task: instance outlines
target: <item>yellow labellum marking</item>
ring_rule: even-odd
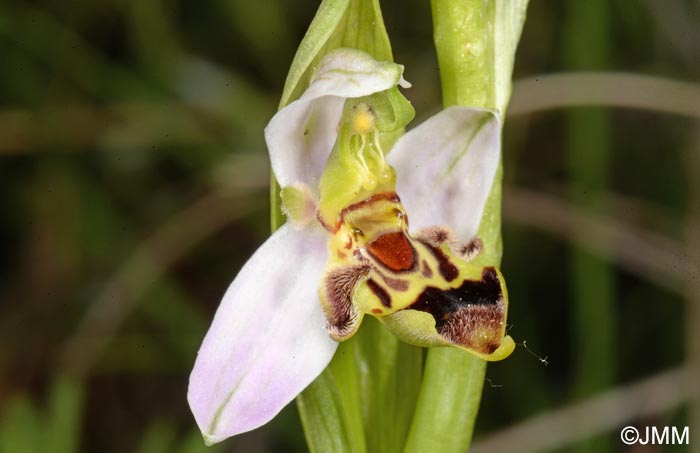
[[[444,228],[434,228],[413,237],[408,233],[408,219],[398,197],[394,192],[383,192],[349,206],[342,211],[340,222],[329,244],[329,258],[326,272],[319,291],[321,302],[329,322],[329,331],[336,340],[341,341],[351,337],[356,331],[364,314],[374,315],[402,340],[421,346],[455,346],[488,360],[498,360],[510,354],[515,344],[505,334],[507,295],[502,275],[496,268],[476,266],[463,259],[454,252],[450,233]]]

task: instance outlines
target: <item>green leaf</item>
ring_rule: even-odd
[[[495,78],[494,82],[495,94],[494,106],[504,116],[511,93],[512,83],[512,74],[515,54],[525,20],[528,0],[495,0],[494,48],[494,72]]]
[[[340,393],[332,373],[326,370],[303,392],[297,398],[297,403],[309,450],[313,453],[329,453],[355,451],[350,446],[349,430],[343,411],[343,406]],[[355,443],[361,440],[359,451],[364,451],[364,439],[354,438]],[[343,354],[341,346],[335,355]]]
[[[324,0],[320,6],[307,32],[299,46],[289,71],[280,102],[280,109],[299,97],[308,85],[312,67],[314,63],[318,63],[327,50],[325,50],[332,35],[337,32],[349,4],[351,0]]]
[[[314,452],[357,452],[374,451],[386,453],[402,452],[412,418],[420,385],[422,365],[422,349],[401,342],[372,317],[366,317],[359,333],[340,345],[329,368],[306,390],[297,399],[310,450]]]
[[[365,434],[370,451],[385,452],[390,453],[403,451],[415,408],[422,376],[423,350],[400,341],[373,317],[365,317],[361,332],[354,343],[356,350],[356,365],[360,379],[360,397],[364,413]]]

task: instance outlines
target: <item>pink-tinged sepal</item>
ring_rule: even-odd
[[[337,343],[330,339],[324,327],[325,321],[319,306],[317,290],[327,257],[326,243],[327,237],[320,228],[296,229],[290,225],[284,225],[267,240],[246,263],[226,293],[200,349],[189,383],[188,400],[196,420],[208,444],[219,442],[228,437],[254,429],[268,422],[288,403],[320,374],[333,356]]]
[[[446,109],[405,134],[396,144],[387,157],[387,162],[395,168],[397,177],[396,190],[401,196],[404,207],[411,217],[411,232],[435,225],[448,225],[456,235],[456,241],[464,245],[469,243],[477,232],[488,196],[493,184],[500,157],[500,140],[501,124],[498,114],[489,110],[455,106]]]

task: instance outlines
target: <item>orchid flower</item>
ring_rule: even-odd
[[[397,86],[407,87],[400,64],[377,61],[359,50],[339,49],[327,55],[321,62],[304,94],[274,115],[265,131],[273,172],[282,189],[282,202],[288,221],[269,238],[245,264],[225,294],[199,352],[189,383],[188,401],[208,444],[257,428],[271,419],[322,372],[333,356],[338,343],[355,334],[365,313],[375,316],[400,339],[421,346],[454,346],[487,360],[501,360],[513,351],[514,341],[505,334],[507,295],[502,275],[497,269],[473,264],[482,244],[475,236],[498,165],[500,145],[500,121],[497,113],[479,108],[450,107],[396,140],[413,115],[412,107],[399,92]]]

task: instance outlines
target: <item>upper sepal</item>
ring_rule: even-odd
[[[500,157],[500,139],[501,125],[499,117],[494,111],[475,108],[454,106],[442,111],[407,133],[398,141],[387,157],[387,162],[395,168],[397,177],[396,191],[401,194],[403,204],[411,217],[411,232],[434,225],[446,225],[451,227],[460,243],[466,244],[474,237],[479,227],[486,202],[496,174]]]
[[[390,62],[376,60],[366,53],[355,49],[337,49],[324,57],[314,75],[309,86],[302,96],[279,111],[271,120],[265,130],[265,137],[269,150],[272,167],[279,184],[283,187],[304,182],[310,187],[317,187],[326,162],[336,139],[345,99],[368,96],[391,88],[402,82],[403,66]]]

